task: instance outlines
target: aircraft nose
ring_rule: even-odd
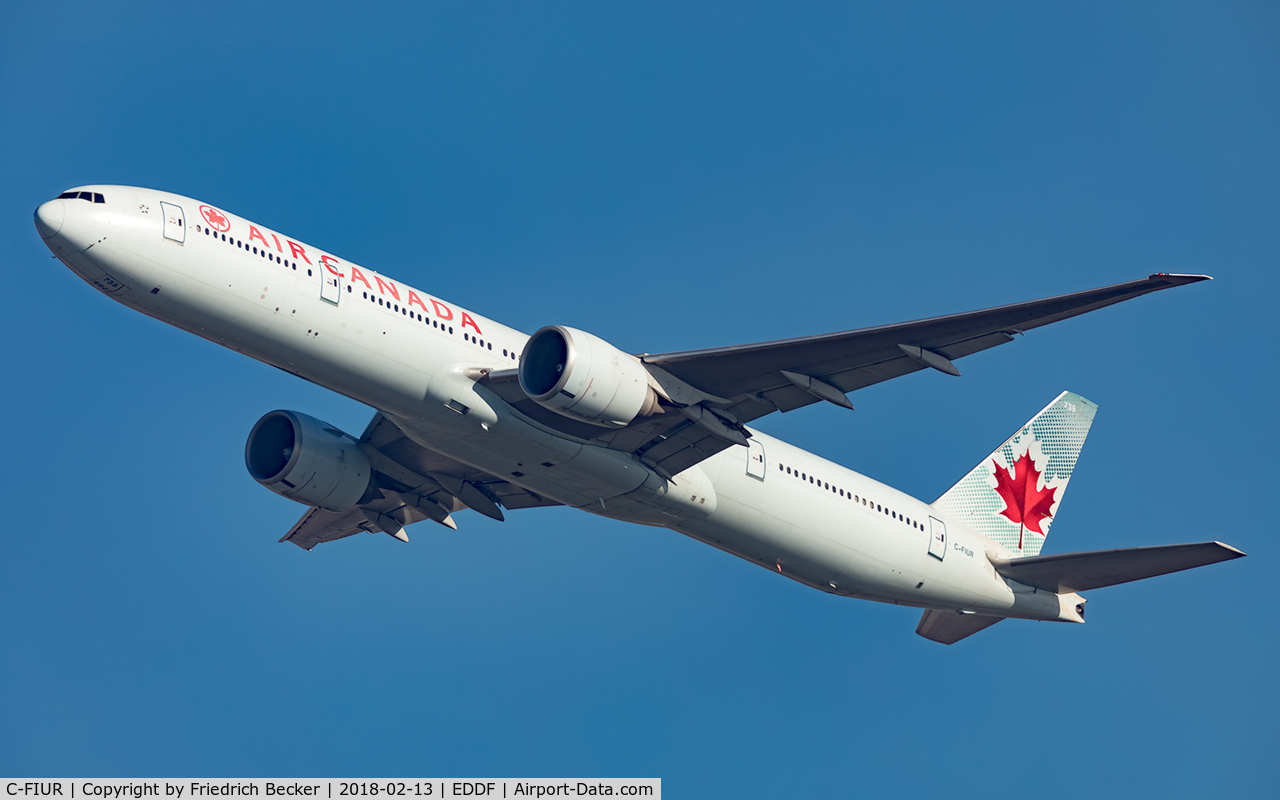
[[[51,200],[40,205],[35,212],[35,223],[38,230],[43,239],[47,240],[58,234],[64,221],[65,207],[61,200]]]

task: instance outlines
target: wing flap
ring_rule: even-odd
[[[992,564],[1001,575],[1024,584],[1055,593],[1076,592],[1116,585],[1242,557],[1246,554],[1235,548],[1217,541],[1071,553],[1006,560],[993,559]]]
[[[491,506],[495,499],[508,509],[552,506],[560,504],[489,473],[472,468],[447,456],[428,449],[409,439],[391,419],[379,412],[370,423],[360,441],[370,444],[383,456],[424,481],[447,483],[458,491],[448,493],[455,502],[446,510],[455,511],[466,505],[478,510],[477,506],[484,506],[483,514],[499,519],[502,514]],[[381,464],[375,463],[375,471],[379,470]],[[457,498],[458,493],[464,493],[466,497]],[[469,497],[475,505],[466,502]],[[395,489],[415,488],[404,486]]]
[[[333,512],[312,506],[279,542],[288,541],[308,551],[312,549],[318,544],[348,537],[363,532],[372,532],[376,530],[358,507],[344,512]]]

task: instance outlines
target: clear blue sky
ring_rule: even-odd
[[[7,6],[0,36],[0,245],[8,278],[0,298],[7,444],[0,479],[8,515],[0,546],[0,776],[660,776],[670,797],[897,796],[1258,796],[1272,792],[1277,697],[1274,545],[1277,257],[1280,246],[1280,16],[1270,3],[840,3],[797,11],[749,4],[492,4],[22,3]],[[949,649],[914,636],[918,611],[825,596],[675,534],[557,509],[514,512],[503,525],[464,512],[457,533],[423,523],[406,546],[379,534],[303,551],[277,542],[303,509],[257,486],[243,469],[243,441],[256,418],[273,408],[294,408],[359,433],[371,410],[132,312],[100,295],[51,258],[31,224],[34,207],[69,186],[102,182],[156,187],[198,197],[522,328],[574,324],[632,351],[656,352],[827,332],[1025,300],[1175,270],[1217,277],[1049,328],[961,363],[963,379],[920,373],[855,394],[855,413],[823,405],[761,421],[760,428],[931,501],[1063,388],[1102,406],[1045,552],[1222,539],[1251,553],[1245,560],[1092,593],[1086,626],[1008,621]]]

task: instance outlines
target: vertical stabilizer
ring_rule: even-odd
[[[1038,556],[1058,510],[1078,457],[1097,410],[1097,405],[1073,392],[1064,392],[932,504],[978,532],[1022,556]]]

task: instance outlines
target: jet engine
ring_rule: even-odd
[[[322,421],[298,412],[278,410],[267,414],[256,423],[248,437],[245,450],[246,465],[251,476],[268,489],[297,502],[334,511],[343,511],[355,507],[371,487],[372,465],[351,437]]]
[[[549,326],[539,330],[530,337],[520,358],[519,381],[524,392],[537,403],[561,415],[605,427],[624,427],[636,419],[661,412],[658,396],[650,385],[648,372],[638,359],[616,348],[598,337],[580,330],[561,326]]]

